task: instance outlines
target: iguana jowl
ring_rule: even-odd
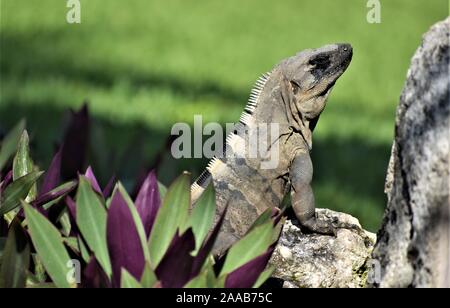
[[[336,81],[346,70],[352,58],[352,48],[350,44],[333,44],[316,49],[308,49],[282,61],[257,81],[239,123],[236,124],[234,130],[227,138],[224,157],[212,158],[207,168],[191,187],[192,201],[193,205],[212,179],[215,188],[217,205],[216,220],[228,203],[228,210],[214,250],[216,254],[220,254],[246,233],[253,222],[266,209],[280,206],[285,195],[291,191],[292,205],[295,213],[302,226],[313,232],[332,235],[335,231],[332,226],[316,219],[314,195],[311,186],[313,168],[309,153],[312,147],[312,134],[321,113],[325,107],[326,101]],[[276,123],[280,129],[277,137],[279,144],[278,163],[275,168],[267,169],[261,168],[261,161],[249,156],[243,148],[246,139],[260,123]]]

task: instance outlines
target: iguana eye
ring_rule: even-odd
[[[293,91],[293,92],[295,95],[299,92],[300,88],[299,84],[295,81],[291,80],[290,83],[292,87]]]

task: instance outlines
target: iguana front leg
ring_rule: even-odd
[[[336,235],[336,228],[326,222],[318,220],[315,214],[315,200],[311,184],[313,173],[313,165],[309,153],[301,153],[295,157],[291,165],[290,172],[290,178],[292,187],[291,192],[292,207],[299,221],[304,228],[315,233]]]

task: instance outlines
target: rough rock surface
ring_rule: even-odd
[[[288,220],[284,225],[281,236],[270,262],[276,268],[273,276],[284,280],[284,287],[288,288],[303,287],[364,287],[367,273],[367,259],[371,254],[376,238],[375,234],[363,230],[356,218],[346,214],[324,209],[317,209],[317,215],[339,227],[336,237],[316,234],[303,234],[299,227]]]
[[[450,287],[450,234],[449,221],[450,217],[449,184],[450,127],[449,119],[450,109],[449,92],[450,86],[449,67],[449,39],[450,17],[434,26],[424,35],[422,44],[413,57],[396,115],[395,138],[388,170],[385,189],[388,196],[388,203],[382,227],[378,235],[378,241],[373,253],[373,259],[379,262],[371,273],[372,277],[379,277],[368,286],[381,287]]]

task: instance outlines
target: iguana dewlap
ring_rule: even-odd
[[[311,185],[313,168],[309,153],[312,146],[312,133],[321,113],[324,109],[328,97],[336,81],[346,70],[352,58],[352,48],[350,44],[334,44],[315,49],[308,49],[282,61],[257,81],[246,107],[234,130],[227,138],[223,157],[216,157],[211,160],[207,168],[192,186],[191,191],[193,204],[212,180],[215,188],[217,205],[216,221],[228,203],[228,210],[214,250],[216,254],[220,254],[245,234],[257,217],[266,209],[280,206],[285,195],[290,191],[294,211],[301,224],[312,232],[331,234],[335,233],[333,227],[316,219],[314,197]],[[277,135],[271,137],[266,146],[269,154],[275,141],[278,141],[277,164],[268,168],[262,168],[263,158],[254,156],[254,151],[250,155],[252,143],[248,142],[249,137],[259,133],[262,124],[276,123],[278,130]]]

